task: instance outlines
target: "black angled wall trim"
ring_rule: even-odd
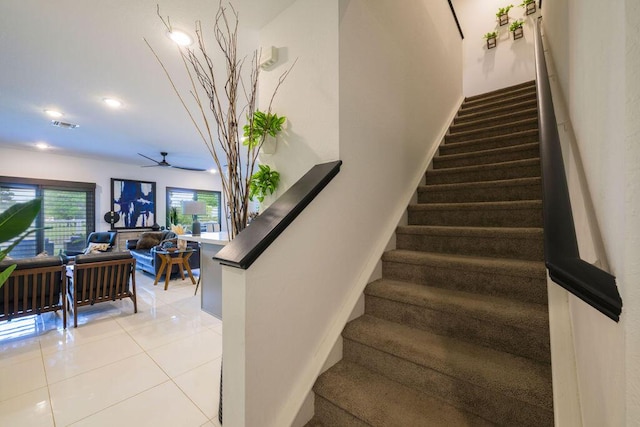
[[[458,18],[453,5],[452,0],[448,0],[449,5],[454,19],[460,35],[461,39],[464,39],[464,37]]]
[[[622,308],[622,300],[619,294],[614,276],[584,261],[580,258],[565,171],[546,64],[544,55],[540,30],[540,19],[535,28],[534,46],[535,52],[540,150],[542,171],[545,262],[552,280],[613,320],[618,321]]]
[[[218,261],[222,264],[242,269],[248,269],[251,265],[267,248],[294,220],[305,208],[339,172],[343,161],[337,161],[316,165],[290,188],[229,243],[223,249],[219,251],[213,259]]]

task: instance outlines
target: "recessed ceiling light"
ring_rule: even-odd
[[[167,36],[177,44],[181,46],[188,46],[192,44],[193,40],[191,36],[184,32],[179,30],[172,30],[174,31],[167,32]]]
[[[44,112],[50,117],[55,118],[59,118],[63,116],[63,113],[59,111],[50,109],[45,109]]]
[[[114,108],[119,108],[122,106],[122,102],[114,98],[110,98],[106,97],[108,98],[103,98],[103,102],[109,106],[110,107],[116,109]]]
[[[212,168],[211,170],[210,168],[209,172],[212,174],[216,174],[217,172],[217,170]]]
[[[49,147],[51,146],[44,142],[39,142],[35,144],[38,149],[45,150],[51,148]]]

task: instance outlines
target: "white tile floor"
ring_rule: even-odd
[[[222,322],[200,310],[200,295],[194,296],[194,287],[189,280],[172,280],[166,292],[161,285],[154,287],[151,276],[137,272],[138,313],[134,315],[132,302],[127,300],[79,308],[78,328],[73,328],[72,318],[67,330],[63,330],[61,313],[48,313],[0,323],[0,426],[92,426],[214,427],[219,425],[217,418],[219,395],[220,362],[222,351]]]

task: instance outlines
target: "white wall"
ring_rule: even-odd
[[[280,75],[298,61],[276,95],[273,106],[273,112],[287,117],[285,128],[278,138],[276,153],[270,155],[260,154],[260,161],[281,172],[281,184],[276,194],[282,194],[315,164],[337,159],[339,155],[338,58],[338,27],[337,6],[334,1],[327,2],[298,1],[260,31],[260,45],[264,48],[275,45],[279,50],[279,60],[276,65],[260,73],[260,108],[267,109]]]
[[[640,92],[638,87],[639,67],[638,2],[601,2],[590,0],[578,3],[568,0],[544,3],[543,11],[546,39],[558,73],[557,78],[568,107],[570,124],[575,133],[576,147],[572,155],[578,157],[584,167],[588,191],[602,235],[602,239],[611,272],[615,275],[624,304],[620,324],[615,323],[575,298],[570,300],[583,421],[586,426],[619,426],[640,424],[640,365],[639,360],[640,336],[638,332],[640,297],[639,280],[640,232],[638,209],[640,155],[638,122],[637,118],[640,111]],[[607,31],[594,31],[594,28],[607,28]]]
[[[316,160],[344,160],[343,170],[243,275],[227,268],[223,274],[224,358],[225,385],[244,377],[243,383],[224,390],[225,422],[234,425],[289,426],[313,384],[382,253],[462,99],[462,44],[447,4],[428,0],[382,1],[350,0],[299,0],[263,30],[263,40],[272,37],[276,45],[288,48],[288,62],[299,57],[299,64],[292,75],[292,90],[283,89],[276,99],[275,110],[289,116],[299,147],[289,144],[290,151],[276,152],[287,160],[277,164],[284,177],[294,177],[311,168]],[[237,318],[238,312],[247,312],[243,320]],[[230,301],[238,297],[234,307]]]
[[[535,64],[533,56],[533,25],[540,12],[526,16],[523,8],[518,6],[520,2],[510,2],[503,0],[454,0],[453,3],[465,37],[464,42],[464,96],[470,96],[517,84],[535,79]],[[521,19],[525,21],[523,38],[514,41],[507,25],[500,26],[495,15],[498,9],[511,4],[516,5],[509,11],[510,23],[517,19]],[[487,49],[484,34],[493,31],[498,31],[497,48]]]
[[[107,231],[111,226],[103,220],[104,214],[111,210],[111,178],[121,178],[156,182],[156,220],[159,225],[165,225],[166,211],[166,186],[208,190],[221,191],[221,185],[218,177],[209,173],[184,171],[167,168],[143,168],[139,165],[119,163],[79,157],[68,156],[47,152],[3,148],[0,152],[2,160],[2,176],[85,182],[96,183],[96,231]]]

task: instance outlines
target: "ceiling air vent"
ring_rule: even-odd
[[[78,125],[60,121],[56,120],[52,120],[51,123],[54,126],[66,129],[74,129],[80,126]]]

